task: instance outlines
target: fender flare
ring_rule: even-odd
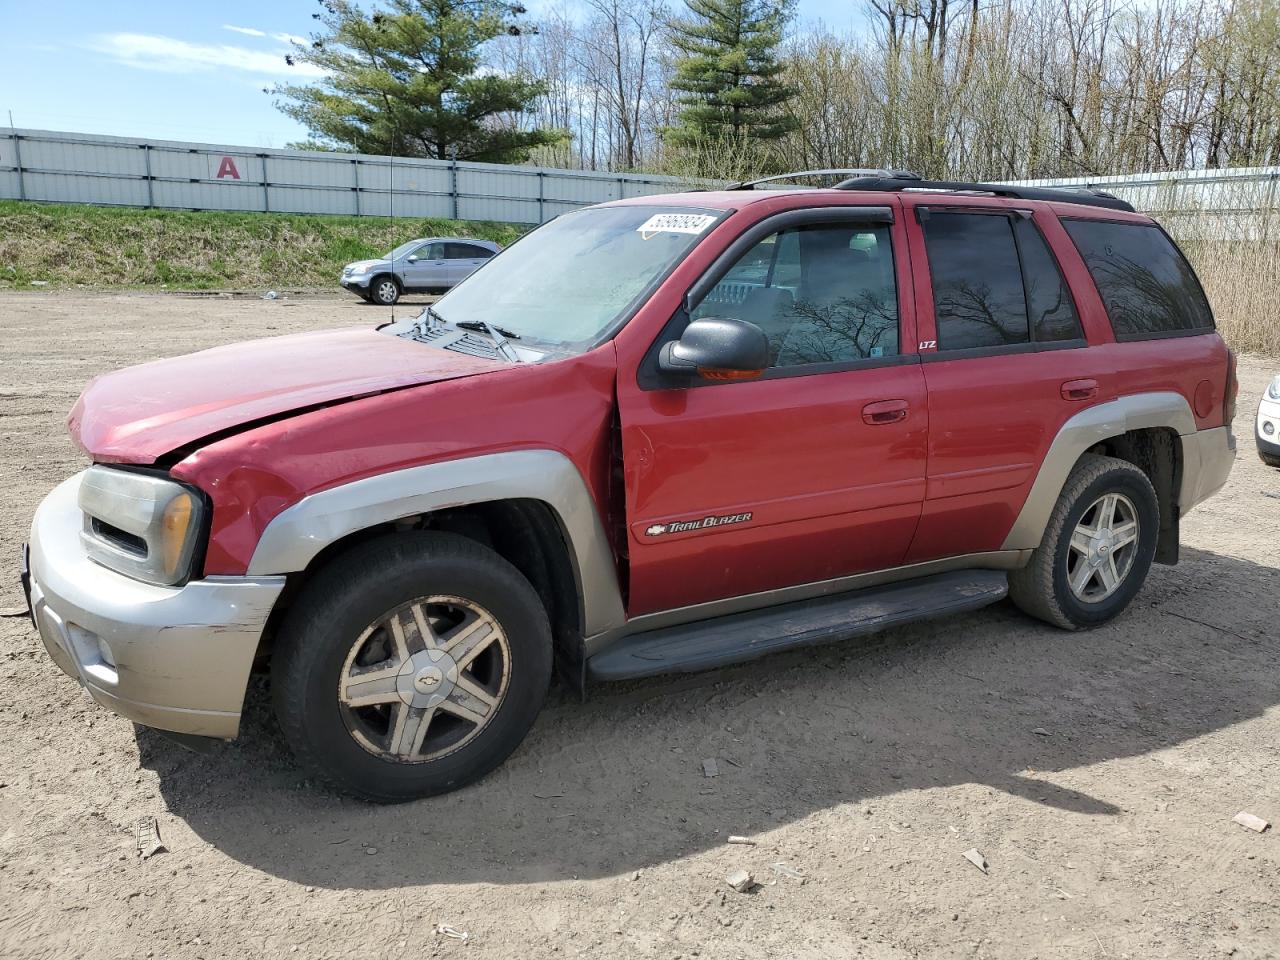
[[[1086,451],[1098,443],[1133,430],[1168,427],[1179,436],[1183,460],[1183,477],[1178,499],[1181,511],[1189,509],[1195,493],[1200,467],[1198,445],[1186,439],[1198,431],[1187,399],[1175,391],[1135,394],[1096,404],[1074,415],[1061,427],[1051,443],[1020,512],[1002,546],[1003,550],[1027,550],[1039,546],[1054,506],[1072,469]]]
[[[510,499],[533,499],[547,504],[558,520],[568,548],[582,607],[582,626],[587,636],[622,625],[625,617],[613,554],[593,499],[581,474],[564,453],[542,449],[504,452],[423,465],[372,476],[310,494],[277,515],[264,530],[248,565],[247,576],[275,575],[302,571],[324,548],[349,535],[375,526],[451,507]]]

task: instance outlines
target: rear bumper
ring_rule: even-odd
[[[227,577],[193,581],[182,587],[154,586],[120,575],[88,560],[78,537],[83,521],[77,500],[80,475],[59,485],[36,510],[29,548],[29,589],[33,616],[49,656],[62,671],[77,679],[98,703],[137,723],[179,733],[222,738],[236,737],[248,677],[265,623],[284,584],[284,577]]]
[[[1184,514],[1194,507],[1219,491],[1226,482],[1235,459],[1236,441],[1229,428],[1224,426],[1182,435],[1183,471],[1179,502],[1180,512]]]

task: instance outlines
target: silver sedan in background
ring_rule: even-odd
[[[459,282],[498,252],[500,247],[492,241],[458,238],[437,238],[418,238],[403,244],[379,259],[360,261],[344,266],[340,282],[343,287],[368,301],[385,305],[394,304],[405,292],[446,290]]]

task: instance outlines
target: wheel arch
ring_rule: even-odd
[[[1004,543],[1002,549],[1033,549],[1039,546],[1055,504],[1077,462],[1088,452],[1110,456],[1132,463],[1148,475],[1156,491],[1162,517],[1155,562],[1177,563],[1180,515],[1189,507],[1188,490],[1195,489],[1197,462],[1192,463],[1199,447],[1186,441],[1198,431],[1189,403],[1181,394],[1170,391],[1130,395],[1092,406],[1074,415],[1061,428],[1050,445],[1030,491]]]
[[[298,586],[331,558],[368,539],[410,529],[442,529],[486,544],[514,564],[530,581],[548,606],[559,654],[581,658],[581,638],[619,626],[625,619],[614,557],[593,499],[580,473],[566,456],[550,449],[498,453],[408,468],[358,480],[306,496],[271,520],[250,559],[248,574],[257,577],[263,569],[286,575]]]

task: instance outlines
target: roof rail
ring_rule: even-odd
[[[1135,208],[1131,204],[1104,191],[1086,187],[1027,187],[1011,185],[971,182],[933,181],[917,178],[913,180],[893,175],[887,177],[862,175],[837,184],[835,189],[853,191],[895,191],[910,190],[982,193],[1015,199],[1063,202],[1134,212]]]
[[[919,181],[919,175],[909,171],[897,171],[878,168],[835,168],[797,171],[728,184],[724,189],[729,190],[745,190],[754,189],[755,185],[805,177],[828,176],[837,176]]]

